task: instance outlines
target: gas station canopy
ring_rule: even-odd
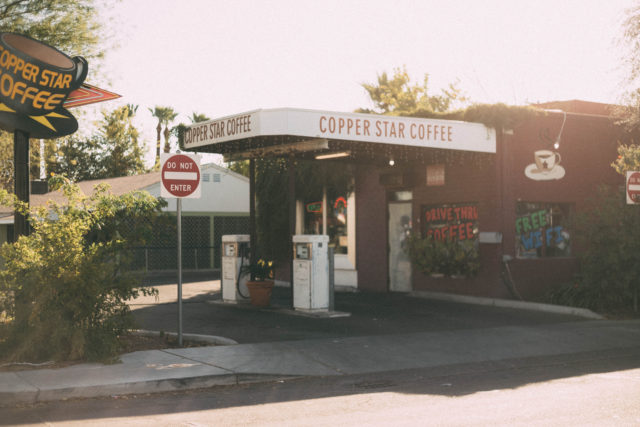
[[[184,136],[184,145],[187,150],[224,154],[226,161],[269,156],[291,156],[321,159],[346,157],[372,159],[381,156],[396,155],[397,159],[404,156],[408,160],[419,160],[425,152],[424,148],[485,153],[496,153],[496,135],[494,130],[478,123],[369,114],[335,112],[288,108],[276,109],[261,109],[193,124],[186,129]]]

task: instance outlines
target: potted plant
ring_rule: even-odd
[[[272,261],[267,261],[260,259],[254,264],[250,264],[243,267],[241,273],[249,274],[252,280],[247,281],[246,285],[249,291],[251,304],[260,307],[265,307],[269,305],[271,295],[274,284],[274,266]]]

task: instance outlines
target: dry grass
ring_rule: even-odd
[[[152,336],[146,336],[135,334],[129,334],[119,337],[120,347],[120,354],[124,354],[137,351],[167,349],[168,348],[179,348],[177,337],[168,335]],[[7,355],[0,353],[0,372],[17,371],[39,369],[54,369],[61,368],[86,362],[81,360],[73,361],[53,361],[34,364],[27,361],[15,363],[10,361]],[[183,340],[183,347],[194,347],[210,345],[211,344],[194,341]],[[0,323],[0,351],[5,338],[2,332],[2,323]]]

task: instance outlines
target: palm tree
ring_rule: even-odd
[[[191,116],[189,117],[192,123],[198,123],[210,120],[210,118],[204,114],[193,112]]]
[[[126,104],[129,113],[128,114],[129,117],[133,117],[137,112],[139,105],[129,103],[127,104]]]
[[[172,107],[155,106],[154,109],[149,109],[149,110],[154,118],[155,116],[158,120],[158,124],[156,128],[157,132],[156,157],[156,164],[159,164],[160,160],[161,135],[162,131],[162,125],[165,124],[165,145],[164,152],[169,152],[169,145],[168,140],[169,132],[167,127],[169,122],[173,121],[177,115],[177,114]]]
[[[165,143],[164,148],[164,152],[167,153],[170,151],[170,147],[169,140],[170,132],[168,128],[168,124],[173,121],[177,117],[178,113],[174,112],[174,110],[172,109],[168,109],[166,117],[165,115],[164,125],[165,123],[164,135]]]

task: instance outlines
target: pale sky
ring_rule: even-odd
[[[144,136],[151,146],[155,144],[155,124],[148,110],[156,105],[170,106],[180,113],[176,122],[189,123],[188,117],[194,111],[215,118],[261,108],[293,107],[347,112],[371,105],[361,84],[375,82],[378,74],[405,65],[414,82],[421,81],[426,72],[430,75],[431,93],[439,93],[441,88],[456,80],[472,102],[527,104],[531,102],[576,99],[613,103],[618,102],[622,93],[621,51],[616,41],[620,36],[624,11],[634,3],[630,0],[422,0],[274,0],[270,1],[220,0],[125,0],[111,3],[107,11],[114,19],[111,26],[121,47],[106,52],[106,68],[112,84],[106,88],[122,95],[121,100],[103,104],[107,109],[127,102],[140,105],[138,114]]]

